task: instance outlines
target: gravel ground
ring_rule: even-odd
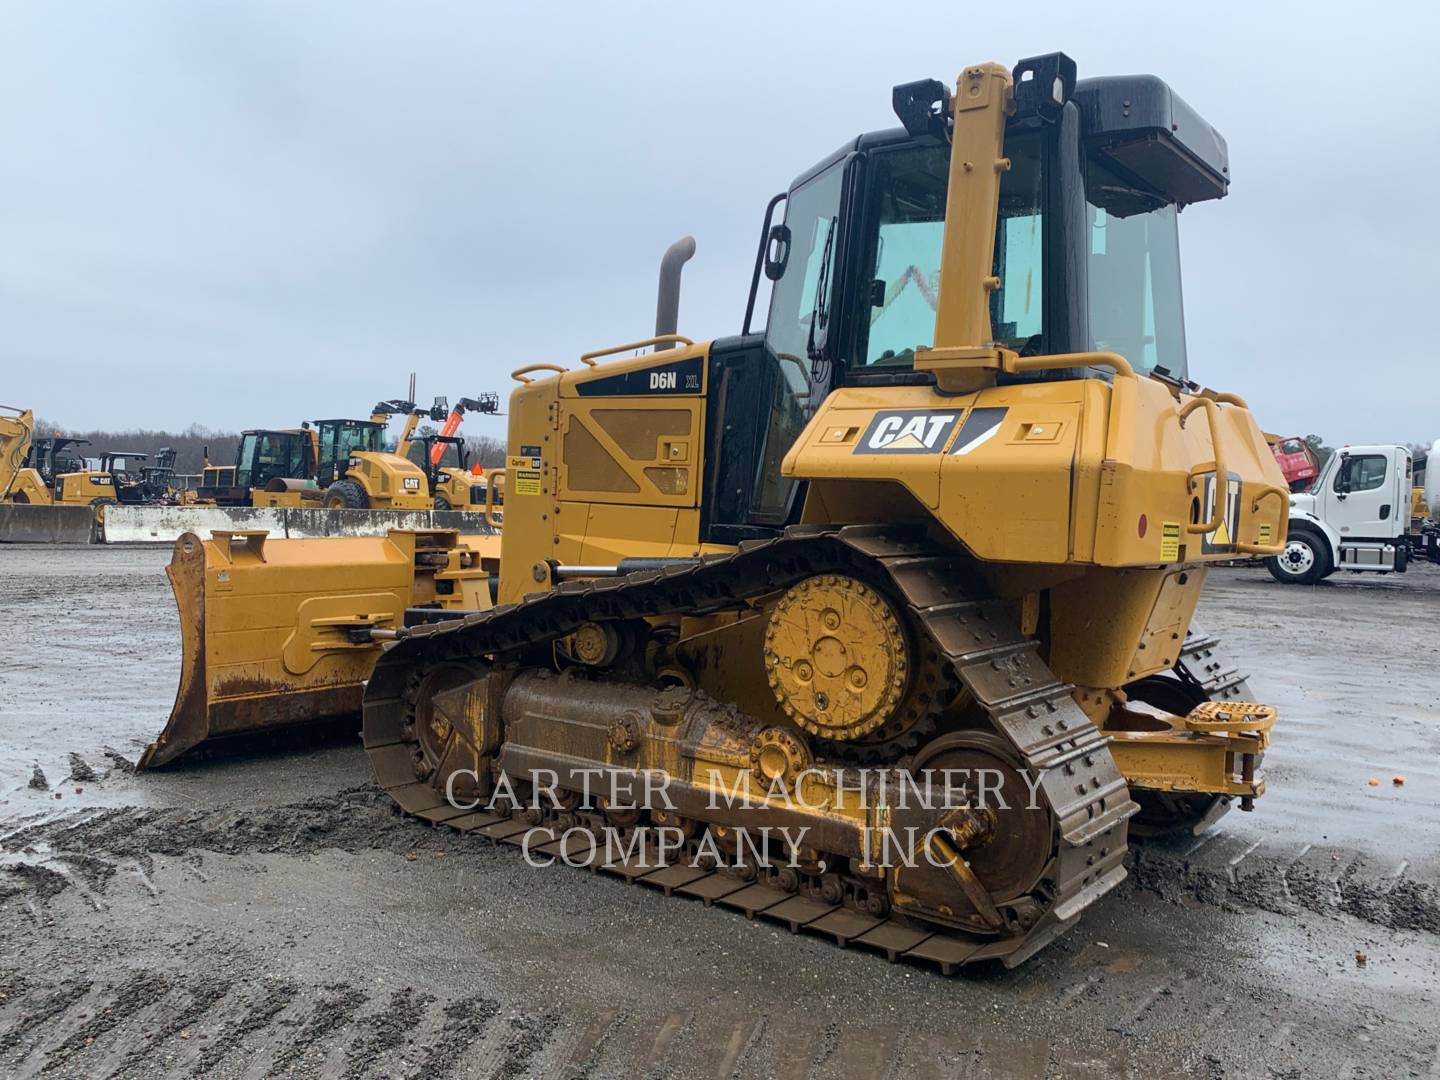
[[[1135,848],[1129,881],[1086,913],[1080,926],[1020,970],[972,969],[953,979],[572,869],[531,870],[516,854],[395,817],[352,742],[135,775],[130,764],[165,720],[178,674],[178,629],[158,549],[0,547],[0,609],[13,632],[0,672],[0,1070],[14,1076],[810,1077],[1013,1076],[1438,1076],[1440,975],[1440,638],[1440,570],[1425,565],[1400,578],[1343,577],[1313,588],[1282,587],[1252,568],[1213,572],[1199,616],[1249,668],[1257,696],[1281,707],[1264,799],[1203,837]]]

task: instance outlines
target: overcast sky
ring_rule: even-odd
[[[765,200],[857,132],[894,126],[890,87],[919,77],[952,80],[964,64],[1066,50],[1083,76],[1148,72],[1162,76],[1229,140],[1233,186],[1226,200],[1190,207],[1180,218],[1192,378],[1246,396],[1269,431],[1322,433],[1332,443],[1440,438],[1440,358],[1430,320],[1440,306],[1440,121],[1437,4],[1239,5],[1222,14],[1216,4],[997,6],[954,3],[547,5],[335,2],[7,3],[0,7],[0,398],[73,428],[289,426],[316,415],[361,414],[378,398],[400,396],[413,369],[420,399],[509,389],[508,371],[536,360],[573,365],[580,352],[650,334],[658,259],[671,240],[692,232],[699,252],[686,270],[680,330],[698,339],[738,331]],[[474,419],[470,434],[500,434],[503,421]]]

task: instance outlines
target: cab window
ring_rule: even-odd
[[[837,255],[845,165],[841,161],[795,189],[788,197],[785,223],[791,232],[790,251],[784,272],[775,284],[766,331],[765,372],[756,374],[766,387],[762,418],[763,434],[750,513],[752,521],[778,524],[787,518],[796,481],[780,476],[780,463],[814,412],[826,388],[814,386],[813,375],[821,344],[832,320],[838,266]]]
[[[944,216],[948,178],[948,147],[916,147],[877,155],[871,181],[875,197],[876,238],[869,269],[868,340],[863,354],[865,366],[898,367],[912,364],[915,347],[933,344],[944,229]]]
[[[1337,493],[1353,493],[1377,489],[1384,484],[1387,470],[1387,458],[1382,455],[1354,455],[1347,458],[1337,471],[1333,487]]]
[[[912,367],[916,349],[933,346],[944,239],[950,152],[948,145],[909,145],[874,154],[868,181],[869,198],[862,287],[862,307],[869,313],[858,320],[854,354],[866,371]],[[1006,155],[1012,164],[1001,180],[993,268],[1002,285],[990,293],[990,312],[995,343],[1022,353],[1038,352],[1043,332],[1043,223],[1042,142],[1039,133],[1015,132],[1006,136]]]

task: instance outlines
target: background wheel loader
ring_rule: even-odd
[[[741,334],[697,343],[674,332],[681,256],[667,260],[655,337],[517,371],[508,413],[507,516],[496,563],[487,539],[401,532],[377,538],[271,541],[238,532],[181,538],[170,569],[185,635],[182,682],[169,724],[141,762],[157,766],[216,735],[284,727],[363,707],[363,739],[379,780],[407,813],[683,894],[950,970],[989,958],[1016,965],[1051,940],[1122,879],[1131,829],[1197,828],[1258,797],[1274,709],[1250,702],[1244,678],[1192,621],[1208,563],[1282,548],[1288,492],[1276,461],[1242,399],[1191,382],[1181,304],[1176,210],[1227,193],[1225,140],[1157,77],[1077,78],[1072,60],[1054,55],[965,68],[953,88],[929,79],[894,88],[899,128],[858,136],[800,176],[767,207]],[[899,793],[954,773],[997,777],[998,801],[964,782],[958,800],[904,800]],[[604,785],[640,775],[665,781],[666,803],[634,799]],[[764,332],[750,329],[763,278],[772,283]],[[888,842],[907,835],[920,846],[897,858]]]
[[[317,441],[318,480],[324,488],[322,504],[329,509],[431,509],[433,504],[425,471],[408,458],[417,421],[424,416],[442,422],[449,415],[444,398],[437,398],[432,409],[424,410],[409,401],[382,401],[373,408],[370,420],[321,420],[314,423]],[[403,415],[407,418],[393,453],[385,450],[386,423],[393,415]]]
[[[378,402],[368,420],[334,419],[307,422],[298,429],[271,430],[257,429],[242,432],[234,466],[206,466],[198,493],[199,500],[219,505],[287,507],[320,506],[335,509],[430,509],[432,505],[425,471],[407,458],[418,419],[445,420],[447,407],[443,398],[437,398],[433,408],[421,409],[412,402],[395,400]],[[395,451],[387,451],[386,428],[391,416],[405,414],[406,420]]]

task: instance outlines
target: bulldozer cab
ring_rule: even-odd
[[[318,444],[318,480],[322,486],[343,478],[349,469],[352,456],[361,453],[381,453],[385,451],[385,425],[379,422],[344,419],[314,421]]]
[[[85,470],[84,460],[67,452],[70,448],[90,445],[89,440],[55,437],[35,439],[26,462],[36,470],[47,487],[54,488],[60,475]]]
[[[942,268],[984,245],[983,236],[945,235],[951,181],[950,91],[934,79],[897,86],[892,100],[903,127],[860,136],[797,178],[770,206],[785,202],[783,224],[766,223],[751,289],[750,310],[754,308],[762,271],[773,284],[764,337],[748,334],[716,343],[711,358],[706,541],[725,543],[765,534],[797,519],[800,482],[781,476],[781,461],[829,393],[841,385],[887,387],[934,384],[936,373],[916,364],[945,322],[940,287]],[[950,231],[995,228],[986,309],[989,324],[970,343],[1027,356],[1114,351],[1137,370],[1184,382],[1187,372],[1176,214],[1187,203],[1222,197],[1229,184],[1224,139],[1157,78],[1145,76],[1076,80],[1074,64],[1061,53],[1021,62],[1013,71],[1014,109],[1006,119],[996,219],[950,221]],[[949,436],[949,429],[890,430],[872,432],[897,450],[934,451],[926,440]],[[1081,367],[1000,376],[999,382],[1112,377],[1105,368]]]
[[[149,459],[149,455],[144,453],[121,451],[108,451],[101,454],[99,472],[109,477],[114,499],[120,504],[133,505],[143,503],[146,499],[142,473],[143,463]]]

